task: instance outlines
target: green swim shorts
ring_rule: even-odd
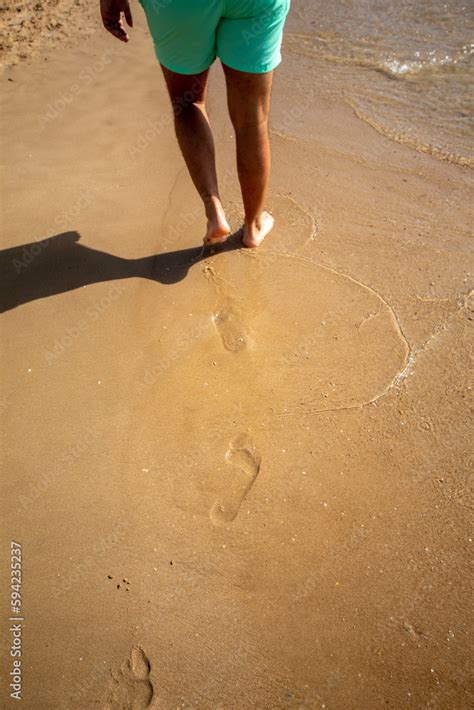
[[[145,12],[159,62],[172,71],[183,74],[198,74],[207,69],[217,57],[227,66],[244,72],[261,73],[273,70],[281,61],[280,51],[284,24],[291,0],[140,0]]]

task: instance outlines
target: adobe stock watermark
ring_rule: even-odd
[[[89,330],[92,325],[128,290],[128,286],[123,283],[114,283],[108,290],[107,294],[103,296],[91,306],[86,309],[84,316],[77,321],[74,325],[67,327],[62,335],[58,337],[50,347],[46,349],[44,354],[47,364],[51,365],[57,361],[67,350],[71,348],[78,339]]]
[[[276,119],[277,124],[281,125],[285,129],[290,131],[294,126],[295,122],[303,116],[307,114],[314,102],[314,99],[317,93],[314,88],[310,87],[305,93],[304,100],[291,104],[290,108],[285,108],[282,113]]]
[[[179,115],[201,95],[202,91],[202,82],[196,78],[190,89],[184,92],[181,96],[174,100],[172,110],[171,108],[161,115],[158,119],[149,121],[146,128],[142,131],[128,151],[129,157],[135,157],[143,152],[155,138],[159,136],[163,131],[174,123],[175,117]]]
[[[143,0],[152,7],[154,11],[158,13],[162,10],[168,7],[174,1],[172,0]]]
[[[64,474],[64,466],[81,460],[82,456],[99,440],[101,433],[94,429],[87,429],[75,443],[60,454],[57,468],[53,471],[45,472],[40,476],[36,482],[30,485],[27,495],[20,495],[18,500],[24,510],[37,501],[53,486],[57,483],[58,478]]]
[[[91,553],[82,559],[79,563],[75,565],[72,571],[60,581],[54,589],[53,594],[56,599],[68,592],[75,586],[88,574],[92,571],[98,560],[112,550],[116,543],[121,542],[125,535],[126,525],[121,520],[114,528],[111,532],[93,545]]]
[[[271,7],[268,11],[254,18],[249,29],[243,30],[241,34],[246,46],[251,43],[260,35],[268,33],[268,28],[274,24],[275,20],[275,9]],[[281,17],[283,20],[284,14],[282,13]]]
[[[207,333],[212,323],[211,319],[198,325],[193,328],[184,335],[179,336],[172,350],[167,353],[167,355],[160,359],[153,367],[147,368],[145,372],[138,382],[138,390],[141,395],[160,378],[171,366],[175,361],[189,351],[195,343]]]
[[[337,567],[341,553],[348,553],[359,549],[369,534],[369,530],[363,525],[360,525],[345,544],[334,547],[331,554],[326,556],[317,567],[317,571],[307,578],[295,595],[294,600],[301,601],[308,597],[326,578],[327,574],[333,572]]]
[[[67,209],[56,215],[51,226],[45,231],[48,233],[53,233],[59,230],[64,230],[70,223],[75,218],[95,200],[97,196],[97,192],[87,187],[83,192],[80,193],[72,205]],[[12,264],[17,274],[21,273],[29,267],[32,263],[50,244],[51,238],[46,238],[25,246],[22,251],[21,256],[12,260]]]
[[[56,120],[66,108],[72,105],[75,101],[82,93],[104,70],[111,62],[113,57],[117,52],[112,49],[107,49],[92,65],[81,70],[76,81],[70,84],[69,88],[60,94],[48,104],[44,113],[38,117],[38,127],[40,131],[44,130],[46,126]]]
[[[96,667],[92,672],[80,681],[76,682],[72,694],[72,699],[76,702],[84,701],[84,697],[94,689],[103,684],[107,678],[109,673],[108,669]]]
[[[22,608],[23,601],[22,590],[22,570],[23,560],[21,543],[12,540],[10,544],[10,615],[9,620],[11,624],[9,629],[10,635],[10,656],[12,660],[12,664],[9,673],[9,686],[11,690],[10,695],[11,699],[22,700],[22,686],[23,674],[22,670],[23,660],[22,635],[24,618]]]

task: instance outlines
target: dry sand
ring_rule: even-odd
[[[13,2],[1,0],[0,5],[0,67],[10,67],[25,59],[35,56],[40,52],[43,62],[48,60],[47,51],[86,39],[96,32],[101,31],[101,26],[97,11],[98,3],[87,0],[17,0]]]
[[[274,234],[259,251],[240,250],[236,236],[224,250],[202,253],[203,217],[173,137],[167,99],[139,6],[131,42],[126,47],[101,31],[51,51],[51,41],[29,38],[36,55],[3,74],[3,144],[2,373],[4,570],[9,564],[9,539],[21,542],[23,555],[22,706],[26,708],[393,708],[467,708],[473,705],[469,671],[469,553],[472,500],[469,487],[469,347],[470,303],[469,198],[473,173],[391,143],[357,119],[349,108],[319,90],[308,65],[288,52],[275,82],[272,128],[274,172],[269,206],[277,218]],[[209,103],[217,141],[223,198],[234,230],[240,227],[241,210],[220,68],[215,66]],[[3,575],[2,671],[11,672],[8,575]],[[85,4],[69,5],[89,28]],[[0,705],[14,707],[4,686]]]

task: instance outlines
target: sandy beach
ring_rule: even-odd
[[[273,233],[258,251],[240,248],[242,211],[221,67],[213,66],[208,109],[215,133],[222,195],[234,234],[224,248],[202,250],[205,220],[175,140],[168,100],[140,5],[133,3],[135,25],[129,44],[120,44],[103,30],[94,4],[79,1],[51,4],[20,3],[24,41],[4,43],[2,85],[2,478],[2,676],[21,675],[21,707],[28,709],[259,708],[431,708],[463,710],[473,706],[469,555],[472,542],[471,438],[472,288],[472,169],[423,153],[384,137],[318,81],[309,58],[292,51],[291,27],[275,79],[271,126],[273,170],[269,207],[277,222]],[[10,561],[21,557],[21,605],[12,607]],[[1,707],[15,707],[9,680],[2,687]],[[10,654],[14,638],[21,638],[21,655]],[[12,16],[3,8],[3,27],[12,28]]]

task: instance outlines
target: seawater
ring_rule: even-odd
[[[474,0],[396,0],[294,0],[285,35],[286,51],[312,58],[325,86],[342,95],[360,118],[388,137],[422,152],[463,165],[474,166]]]

